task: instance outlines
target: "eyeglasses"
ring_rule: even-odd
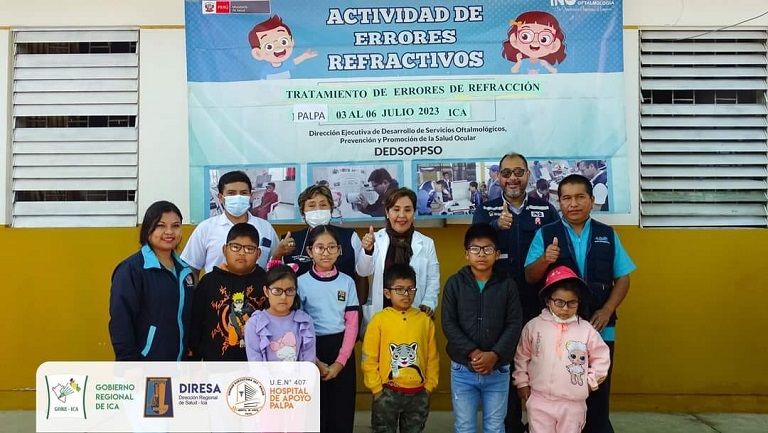
[[[313,245],[312,250],[314,253],[319,255],[324,253],[327,252],[330,254],[335,254],[340,251],[340,246],[338,245],[330,245],[326,246],[318,245]]]
[[[495,246],[490,245],[486,246],[471,246],[467,248],[468,252],[474,255],[480,255],[481,251],[486,255],[490,255],[495,254],[496,250]]]
[[[298,290],[294,287],[286,288],[285,289],[277,287],[269,287],[268,290],[272,295],[276,296],[280,296],[284,294],[287,296],[295,296]]]
[[[389,288],[389,290],[394,292],[399,295],[403,296],[404,295],[415,295],[418,289],[415,287],[393,287]]]
[[[242,245],[238,243],[232,242],[231,242],[227,244],[228,248],[233,252],[239,252],[242,250],[247,254],[254,254],[258,249],[258,247],[253,245]]]
[[[266,43],[262,45],[265,51],[273,52],[281,49],[287,46],[292,39],[289,35],[270,42]]]
[[[560,308],[564,307],[567,305],[568,308],[574,308],[578,307],[579,303],[579,300],[575,300],[567,301],[561,299],[551,298],[550,299],[554,304],[556,306]]]
[[[518,167],[513,169],[506,168],[500,171],[499,174],[504,178],[508,178],[512,176],[513,173],[517,178],[522,178],[528,170]]]
[[[536,38],[539,44],[543,46],[549,46],[554,42],[555,38],[553,33],[548,30],[544,30],[540,32],[535,32],[531,30],[520,30],[518,33],[518,38],[521,43],[526,44],[531,44],[534,40]]]

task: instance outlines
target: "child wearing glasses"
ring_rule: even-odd
[[[318,225],[307,234],[306,251],[313,261],[310,270],[298,278],[298,293],[302,307],[312,318],[317,336],[316,350],[321,379],[320,396],[321,407],[320,420],[320,433],[352,433],[354,426],[356,379],[354,348],[357,337],[358,327],[359,305],[355,283],[352,277],[338,271],[335,264],[340,254],[354,254],[354,252],[341,250],[339,236],[334,228],[328,225]]]
[[[314,326],[311,317],[300,309],[300,301],[297,295],[297,278],[292,268],[286,265],[275,265],[266,274],[263,291],[267,299],[264,310],[256,312],[254,316],[246,323],[246,343],[247,357],[249,361],[302,361],[315,362],[316,356],[315,346],[316,342]]]
[[[362,370],[366,387],[370,389],[374,398],[371,413],[372,433],[396,433],[399,425],[401,433],[418,433],[423,431],[429,414],[429,395],[437,385],[439,374],[439,360],[436,343],[434,322],[427,314],[412,306],[417,291],[415,270],[409,264],[395,264],[385,270],[383,295],[393,304],[374,314],[366,329],[362,350],[363,354]]]
[[[514,360],[515,368],[513,376],[518,395],[526,404],[530,433],[580,433],[586,421],[586,400],[591,390],[595,391],[607,375],[610,364],[609,348],[586,317],[588,286],[567,266],[559,266],[550,271],[546,278],[545,285],[540,292],[540,299],[546,306],[539,316],[527,323],[523,331]]]
[[[263,291],[265,272],[257,263],[260,256],[259,242],[260,238],[259,232],[254,226],[247,223],[237,223],[227,233],[226,244],[221,247],[226,262],[217,266],[203,276],[194,292],[192,306],[190,334],[190,357],[194,360],[219,361],[246,361],[245,325],[255,311],[263,308],[266,298]]]
[[[505,274],[493,270],[493,265],[499,256],[497,232],[489,223],[478,223],[469,227],[464,238],[465,256],[469,264],[448,279],[444,288],[442,314],[442,327],[447,340],[447,352],[451,359],[451,386],[456,433],[475,433],[477,429],[477,413],[478,403],[482,403],[483,423],[483,432],[500,432],[505,430],[504,421],[506,415],[512,362],[522,326],[522,312],[515,282]]]

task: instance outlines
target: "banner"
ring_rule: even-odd
[[[320,398],[319,389],[319,373],[314,363],[304,362],[46,362],[39,367],[36,374],[36,432],[252,432],[319,431]]]
[[[254,185],[252,213],[275,222],[296,222],[300,217],[295,203],[299,192],[311,184],[326,184],[332,189],[337,207],[334,216],[351,221],[382,217],[377,205],[389,189],[404,185],[420,193],[419,218],[447,218],[471,214],[497,182],[494,168],[503,154],[515,151],[529,157],[529,193],[547,192],[549,200],[556,204],[557,184],[567,174],[580,173],[592,179],[601,212],[623,213],[630,212],[624,100],[621,0],[420,1],[391,0],[363,3],[353,1],[309,2],[302,0],[187,0],[185,5],[189,101],[190,165],[192,219],[194,223],[221,211],[216,197],[218,176],[232,169],[246,170]]]

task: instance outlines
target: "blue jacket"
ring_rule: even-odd
[[[148,245],[144,245],[138,252],[132,255],[118,265],[113,272],[110,299],[110,311],[109,332],[115,355],[116,361],[180,361],[186,355],[194,282],[190,268],[173,252],[173,257],[176,264],[176,275],[162,266],[157,257]]]

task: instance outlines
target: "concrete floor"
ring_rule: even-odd
[[[715,413],[697,414],[679,413],[675,414],[659,413],[632,413],[627,412],[613,414],[612,419],[615,431],[620,433],[768,433],[768,414],[721,414]],[[0,432],[5,433],[35,433],[34,411],[0,411]],[[428,422],[424,433],[449,433],[453,431],[453,417],[451,412],[431,412]],[[370,413],[361,411],[356,413],[355,433],[366,433],[370,431],[369,425]]]

